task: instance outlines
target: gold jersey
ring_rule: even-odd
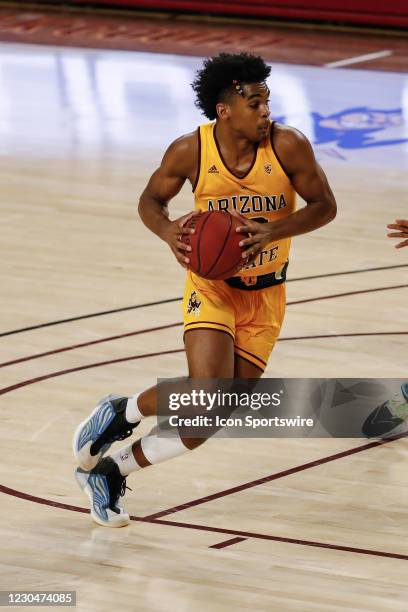
[[[200,211],[223,210],[235,210],[245,217],[262,222],[272,222],[290,215],[296,209],[295,190],[281,165],[272,145],[273,123],[272,121],[269,134],[259,143],[253,164],[244,177],[237,176],[225,163],[214,133],[215,122],[199,126],[199,173],[193,189],[195,197],[195,209]],[[248,284],[250,277],[255,281],[255,277],[286,269],[291,241],[288,238],[269,243],[257,257],[254,263],[237,273]]]

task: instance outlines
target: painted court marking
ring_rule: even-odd
[[[0,363],[0,368],[43,357],[63,352],[124,338],[150,332],[159,331],[183,325],[182,321],[170,324],[134,331],[77,344],[27,356],[6,362]],[[301,304],[357,295],[372,293],[373,292],[407,288],[407,284],[384,287],[380,287],[315,297],[292,301],[287,301],[287,306],[297,305]],[[278,341],[291,340],[298,340],[316,338],[321,338],[350,337],[362,335],[397,335],[408,333],[404,331],[397,331],[395,332],[369,332],[360,334],[356,333],[342,334],[334,334],[315,336],[310,336],[278,338]],[[134,359],[138,357],[133,356],[125,359]],[[68,373],[76,370],[68,370],[63,373]],[[109,363],[102,361],[101,365]],[[158,355],[158,353],[146,356]],[[100,364],[95,364],[96,367]]]
[[[337,61],[324,64],[324,67],[329,68],[334,68],[346,66],[358,63],[362,63],[389,56],[393,54],[393,52],[389,50],[384,50],[382,51],[376,52],[353,57]]]
[[[97,312],[58,320],[7,331],[0,333],[0,337],[16,334],[43,328],[81,320],[91,318],[137,309],[179,301],[181,301],[182,297],[175,297],[153,302],[145,303]],[[291,278],[287,279],[287,283],[323,278],[355,274],[408,267],[408,264],[397,264],[393,265],[367,268],[337,272],[301,277]]]
[[[144,517],[145,519],[155,520],[164,516],[188,509],[208,502],[223,497],[260,485],[321,465],[373,448],[384,445],[388,443],[408,436],[408,432],[382,440],[378,440],[322,458],[267,476],[203,497],[173,507]]]
[[[133,521],[199,530],[236,536],[210,546],[208,548],[221,549],[252,538],[283,542],[293,544],[331,549],[347,552],[408,560],[408,556],[384,551],[378,551],[305,540],[220,528],[182,522],[163,520],[162,517],[241,491],[326,463],[372,448],[379,446],[404,437],[408,434],[403,434],[384,440],[372,442],[277,473],[201,498],[143,517],[131,516]],[[0,390],[0,395],[22,387],[28,385],[61,375],[104,365],[163,354],[182,352],[184,348],[168,351],[134,356],[96,363],[51,373],[18,383]],[[90,514],[88,509],[41,498],[0,485],[0,492],[32,502],[77,512]],[[150,331],[156,331],[181,324],[177,323],[129,333],[61,349],[21,359],[21,361],[28,359],[42,356],[93,344]],[[390,287],[383,287],[301,300],[290,303],[297,304],[314,301],[391,289],[404,288],[408,285],[397,285]],[[380,332],[373,335],[388,334],[392,332]],[[281,340],[295,340],[300,338],[286,338]],[[128,307],[119,310],[127,310],[135,307]],[[321,337],[336,337],[336,334]],[[4,363],[0,366],[8,365],[14,362]],[[94,315],[88,315],[80,318],[87,318]],[[408,332],[394,332],[398,334],[403,334]],[[177,298],[165,301],[176,301]],[[115,311],[105,311],[106,314]],[[47,325],[57,324],[55,322]]]
[[[237,543],[237,540],[242,541],[249,538],[280,542],[297,545],[314,547],[353,553],[397,559],[408,561],[408,555],[375,550],[344,546],[322,542],[297,539],[258,533],[219,528],[203,525],[181,522],[169,521],[161,519],[150,519],[141,517],[131,516],[131,520],[138,522],[143,522],[151,524],[157,524],[165,526],[183,528],[236,536],[233,540],[224,541],[225,544],[230,543]],[[71,511],[89,514],[90,511],[81,507],[61,503],[31,495],[0,485],[0,492],[29,501],[40,504]],[[217,545],[210,547],[213,548],[217,547]],[[218,544],[218,548],[222,547]]]
[[[249,538],[240,537],[236,537],[231,539],[209,546],[209,548],[218,549],[224,548],[248,539]]]

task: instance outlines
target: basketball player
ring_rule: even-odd
[[[401,248],[408,245],[408,220],[397,219],[394,223],[387,225],[387,228],[399,231],[395,232],[389,233],[386,235],[391,238],[406,238],[403,241],[396,244],[394,248]]]
[[[261,58],[245,53],[235,55],[223,53],[205,61],[192,86],[197,96],[196,104],[210,121],[173,142],[165,153],[160,166],[152,175],[140,199],[139,211],[142,221],[153,233],[166,242],[177,260],[184,268],[188,267],[190,247],[181,241],[181,236],[195,231],[183,226],[196,211],[227,210],[241,219],[243,269],[236,275],[224,281],[207,281],[188,270],[183,301],[184,337],[189,376],[193,378],[258,378],[262,375],[281,328],[285,309],[285,282],[291,237],[313,231],[333,220],[336,214],[336,203],[323,170],[316,161],[309,141],[298,130],[270,121],[268,77],[271,70]],[[132,397],[109,396],[101,400],[89,417],[79,425],[74,437],[74,453],[80,467],[76,472],[77,479],[91,500],[91,515],[97,523],[114,527],[129,524],[129,516],[119,503],[119,497],[124,494],[126,478],[130,473],[190,451],[203,442],[202,438],[159,438],[153,429],[148,435],[102,459],[113,441],[128,437],[143,418],[157,413],[157,385]],[[186,180],[190,182],[195,200],[195,211],[175,220],[169,218],[168,204],[179,192]],[[296,212],[295,199],[296,192],[305,200],[306,206]]]
[[[408,382],[403,383],[399,392],[394,395],[391,399],[378,406],[369,414],[364,423],[362,429],[363,434],[368,437],[381,437],[399,432],[400,428],[405,425],[408,420]],[[391,238],[405,238],[405,240],[396,244],[394,248],[401,248],[408,245],[408,220],[396,219],[393,224],[388,224],[387,228],[399,231],[386,234]]]

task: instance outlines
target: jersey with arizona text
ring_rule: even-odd
[[[274,123],[271,121],[270,134],[259,143],[252,166],[244,176],[240,177],[227,167],[222,156],[214,131],[215,125],[213,122],[199,126],[199,171],[193,191],[195,196],[195,209],[200,211],[225,210],[235,210],[245,217],[262,222],[273,222],[291,214],[296,210],[295,191],[273,148],[273,133]],[[256,277],[285,269],[287,265],[291,239],[287,238],[272,242],[266,246],[253,263],[239,271],[238,276],[249,281],[249,277]]]

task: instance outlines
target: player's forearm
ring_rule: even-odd
[[[144,192],[141,197],[139,202],[138,211],[141,219],[146,226],[154,233],[162,239],[165,231],[171,223],[168,217],[169,217],[167,203],[161,202]]]
[[[305,207],[284,218],[268,224],[270,229],[271,241],[278,240],[307,233],[319,228],[327,224],[335,218],[337,210],[335,199],[331,200],[310,203]]]

